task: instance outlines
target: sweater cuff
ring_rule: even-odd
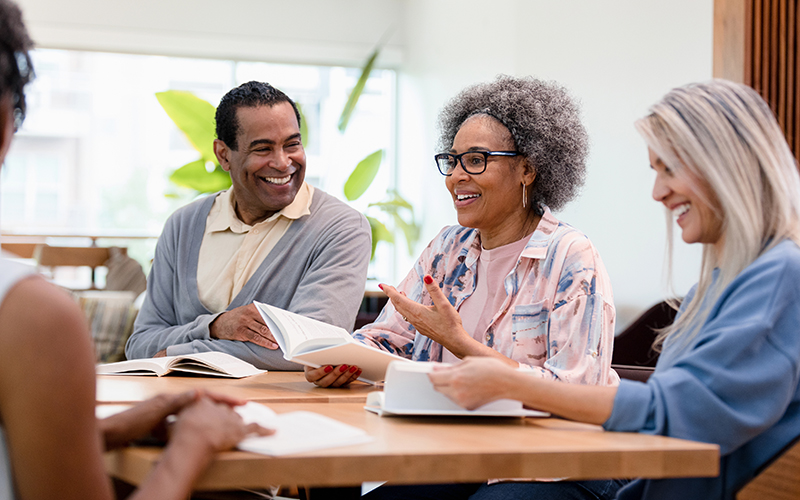
[[[195,352],[191,342],[188,343],[175,345],[167,347],[166,351],[166,355],[169,356],[183,355],[192,354]]]
[[[611,415],[603,425],[604,429],[613,431],[632,432],[639,431],[645,426],[653,398],[652,389],[647,383],[622,379],[617,390]]]

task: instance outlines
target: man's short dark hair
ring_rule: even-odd
[[[288,102],[294,110],[299,126],[301,121],[299,110],[296,105],[286,94],[267,83],[250,81],[231,90],[222,98],[216,112],[216,130],[217,138],[223,142],[234,151],[238,150],[237,137],[239,126],[237,115],[238,108],[243,107],[273,106],[282,102]]]
[[[19,126],[24,117],[26,108],[23,88],[33,77],[32,65],[28,51],[32,48],[33,44],[22,21],[21,12],[17,5],[9,0],[0,0],[0,97],[11,95],[13,100],[12,104],[15,111],[15,126]]]

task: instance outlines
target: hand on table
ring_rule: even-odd
[[[211,338],[241,341],[248,341],[274,351],[279,347],[273,336],[254,304],[248,304],[225,312],[219,315],[209,326]]]
[[[231,407],[244,404],[245,401],[219,394],[205,393],[198,391],[189,391],[184,393],[174,394],[162,394],[142,402],[127,410],[99,421],[99,425],[104,436],[107,450],[126,445],[135,440],[151,435],[165,441],[167,434],[167,417],[178,413],[199,400],[203,398]]]
[[[433,303],[432,307],[416,303],[390,285],[381,284],[380,287],[389,298],[397,311],[420,333],[440,344],[457,356],[462,357],[467,354],[467,347],[472,343],[477,343],[463,328],[461,318],[457,311],[450,303],[438,285],[430,275],[425,275],[423,281]]]
[[[444,394],[458,405],[470,410],[477,408],[498,399],[509,398],[507,383],[517,371],[499,359],[484,357],[469,357],[454,366],[434,366],[434,371],[428,376],[436,390]]]
[[[342,365],[336,366],[326,365],[318,368],[305,367],[305,374],[306,380],[320,387],[344,387],[357,379],[361,375],[362,370],[356,366],[348,365]]]
[[[203,393],[197,401],[187,406],[179,412],[171,430],[170,443],[174,443],[180,446],[189,446],[193,448],[197,446],[206,451],[212,453],[231,449],[251,433],[263,436],[274,434],[274,430],[264,428],[255,423],[245,424],[241,417],[233,409],[227,400],[222,400]]]

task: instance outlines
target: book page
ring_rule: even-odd
[[[235,408],[240,415],[246,423],[256,422],[267,428],[276,429],[275,435],[260,437],[247,437],[236,446],[241,450],[269,455],[278,456],[327,448],[345,446],[368,442],[374,440],[364,430],[314,412],[298,411],[280,414],[276,414],[270,409],[257,403],[251,402]]]
[[[174,370],[216,376],[226,376],[236,378],[241,378],[266,372],[263,370],[259,370],[249,363],[227,353],[210,351],[212,352],[207,352],[177,356],[169,366]]]
[[[156,375],[160,376],[169,372],[168,364],[172,361],[173,357],[152,358],[131,360],[97,365],[96,370],[96,374],[113,375]]]
[[[362,374],[358,379],[364,382],[373,383],[385,379],[387,367],[393,362],[412,363],[412,361],[358,342],[354,341],[341,345],[326,347],[308,352],[304,352],[295,356],[292,360],[314,367],[325,365],[331,365],[335,366],[344,364],[357,366],[362,370]]]
[[[345,329],[332,325],[266,304],[254,301],[254,303],[284,352],[286,358],[290,360],[299,353],[315,348],[353,342],[351,335]],[[273,331],[274,327],[278,327],[278,332]],[[283,339],[278,339],[279,334]]]

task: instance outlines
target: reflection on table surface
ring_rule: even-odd
[[[183,376],[169,375],[163,377],[123,375],[97,375],[97,392],[96,399],[98,404],[128,404],[144,400],[161,393],[177,393],[200,388],[251,401],[270,403],[285,402],[315,402],[319,403],[338,402],[364,403],[369,392],[376,390],[375,386],[357,382],[347,388],[329,389],[319,388],[306,381],[303,372],[283,372],[275,371],[241,379],[232,379],[216,377]]]

